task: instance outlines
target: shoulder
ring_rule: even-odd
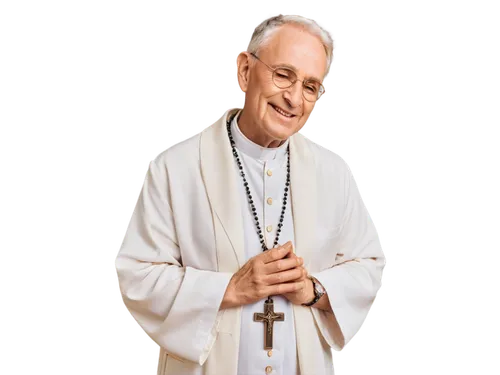
[[[337,153],[313,141],[302,135],[300,135],[303,139],[304,143],[310,151],[310,155],[314,160],[316,172],[316,178],[320,194],[330,194],[332,191],[339,192],[339,195],[344,197],[344,201],[352,183],[352,173],[347,161]]]
[[[154,162],[159,166],[170,166],[177,165],[186,167],[196,163],[199,159],[199,144],[201,133],[198,133],[182,141],[177,143],[162,151],[154,158]]]
[[[318,170],[327,173],[332,173],[343,176],[349,169],[347,162],[337,153],[311,140],[302,134],[298,133],[294,136],[300,137],[311,153],[311,157],[313,157]]]

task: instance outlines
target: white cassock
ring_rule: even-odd
[[[121,291],[125,305],[144,331],[160,346],[158,374],[175,375],[237,375],[271,374],[334,375],[331,347],[340,351],[361,327],[380,287],[385,260],[375,227],[364,205],[349,167],[338,155],[314,143],[299,133],[294,134],[279,148],[265,149],[248,140],[239,130],[235,120],[232,124],[232,131],[268,247],[273,246],[282,205],[286,174],[286,145],[290,145],[291,187],[279,244],[292,240],[295,253],[304,258],[304,267],[324,286],[334,314],[316,308],[293,305],[282,296],[273,296],[275,312],[285,312],[285,322],[274,322],[274,337],[271,357],[264,348],[264,324],[253,320],[253,312],[263,312],[264,300],[248,305],[223,310],[219,308],[230,279],[249,259],[262,251],[239,171],[233,156],[226,128],[226,119],[240,109],[229,109],[217,122],[200,133],[163,151],[149,165],[144,184],[115,262]]]

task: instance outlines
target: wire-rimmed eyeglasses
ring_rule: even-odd
[[[303,96],[307,101],[314,102],[320,98],[324,94],[325,90],[323,85],[316,80],[312,79],[307,79],[302,81],[297,78],[297,74],[292,70],[285,67],[281,67],[273,68],[268,65],[253,53],[251,55],[264,64],[268,69],[272,71],[272,79],[274,84],[279,88],[283,89],[291,87],[297,81],[301,81],[303,88],[302,92]]]

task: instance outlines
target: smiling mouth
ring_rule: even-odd
[[[271,106],[277,113],[286,118],[292,118],[296,116],[297,115],[294,115],[285,111],[278,107],[270,103],[269,103]]]

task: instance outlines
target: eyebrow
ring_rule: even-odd
[[[297,70],[295,66],[285,63],[280,63],[282,64],[275,64],[269,65],[273,68],[287,68],[295,72],[296,74]],[[312,76],[306,76],[305,79],[308,80],[314,80],[320,83],[321,83],[321,80],[319,78]]]

